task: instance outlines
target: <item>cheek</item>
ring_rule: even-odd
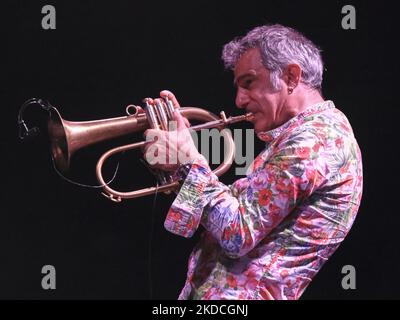
[[[258,112],[269,119],[274,119],[276,116],[278,102],[277,100],[277,96],[273,94],[266,94],[260,98],[258,102]]]
[[[266,101],[263,101],[263,103],[258,105],[258,107],[256,111],[256,120],[259,121],[264,121],[267,119],[271,119],[271,118],[273,115],[271,105],[267,104]]]
[[[271,108],[272,103],[271,98],[265,95],[259,95],[256,100],[258,112],[263,113],[268,113]]]

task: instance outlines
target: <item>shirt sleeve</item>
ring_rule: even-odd
[[[303,199],[311,195],[313,191],[326,181],[324,173],[323,159],[324,159],[323,145],[314,134],[306,132],[295,134],[269,148],[269,156],[261,152],[252,165],[254,169],[247,177],[237,180],[233,185],[229,187],[220,182],[217,176],[213,174],[205,158],[202,156],[195,160],[182,186],[167,215],[164,228],[172,232],[185,237],[191,237],[197,229],[201,223],[218,241],[227,255],[233,258],[242,256],[251,250],[277,226]]]

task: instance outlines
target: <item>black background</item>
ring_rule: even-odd
[[[2,120],[0,130],[2,185],[0,196],[0,299],[176,299],[185,280],[187,259],[199,233],[189,240],[168,233],[163,227],[164,217],[174,197],[158,195],[153,211],[153,196],[115,204],[102,197],[97,190],[76,187],[59,178],[52,167],[46,134],[28,143],[19,142],[16,120],[20,105],[30,97],[45,98],[58,107],[64,119],[80,121],[123,116],[126,104],[139,104],[144,97],[156,97],[161,89],[171,89],[183,105],[201,106],[216,113],[223,109],[229,114],[240,114],[235,107],[231,73],[224,70],[220,57],[223,44],[259,25],[266,23],[279,23],[297,28],[322,48],[326,70],[324,75],[323,92],[325,97],[332,100],[349,118],[362,151],[364,170],[364,194],[358,216],[348,237],[311,283],[301,299],[399,299],[398,199],[397,190],[397,126],[400,108],[394,97],[397,93],[398,53],[395,44],[398,38],[397,17],[393,5],[385,1],[263,1],[234,2],[178,1],[153,2],[149,1],[15,1],[2,3],[2,61],[1,74]],[[84,183],[96,184],[94,166],[99,156],[112,145],[106,143],[77,153],[69,177]],[[118,181],[125,190],[152,184],[153,180],[137,159],[139,154],[131,153],[122,159]],[[58,289],[45,291],[41,286],[41,267],[48,264],[56,267]],[[341,9],[346,4],[354,4],[357,15],[357,30],[341,29]],[[46,3],[56,7],[56,30],[42,30],[41,25],[41,9]],[[341,286],[343,265],[353,265],[357,272],[357,290],[343,290]],[[45,128],[47,114],[33,106],[25,115],[27,123]],[[230,184],[236,179],[233,169],[221,179]],[[139,133],[134,140],[142,139]]]

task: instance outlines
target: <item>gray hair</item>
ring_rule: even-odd
[[[295,63],[299,64],[302,70],[302,82],[310,87],[321,91],[321,87],[323,75],[323,63],[319,48],[302,34],[294,29],[277,24],[257,27],[248,32],[246,36],[235,39],[224,46],[222,56],[226,68],[233,70],[242,54],[249,49],[254,48],[259,48],[261,55],[263,64],[266,69],[270,71],[270,80],[275,90],[280,90],[279,80],[285,68],[291,63]]]

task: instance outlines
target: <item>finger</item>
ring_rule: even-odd
[[[152,167],[163,166],[168,165],[167,149],[163,146],[157,145],[153,145],[144,155],[145,159]]]
[[[145,154],[144,152],[144,157],[147,162],[152,166],[159,162],[160,161],[159,157],[162,150],[160,149],[159,145],[155,144],[151,144],[151,145],[147,147]]]
[[[154,99],[153,99],[149,97],[148,97],[144,99],[143,98],[143,102],[147,102],[149,104],[154,104]]]
[[[143,135],[145,139],[145,145],[141,147],[143,152],[146,152],[150,146],[157,142],[160,138],[159,135],[160,131],[155,129],[147,129],[143,134]]]
[[[148,152],[149,148],[155,143],[157,142],[154,141],[150,141],[148,142],[143,146],[141,148],[143,154],[144,152],[144,154]]]
[[[167,90],[164,90],[160,92],[160,96],[163,98],[167,98],[172,101],[173,105],[175,109],[180,108],[180,105],[175,96],[171,91]]]
[[[185,124],[187,128],[191,128],[189,127],[191,126],[189,120],[185,117],[183,117]]]
[[[147,129],[143,134],[144,139],[145,137],[146,142],[154,142],[158,140],[159,138],[159,130],[155,129]]]

